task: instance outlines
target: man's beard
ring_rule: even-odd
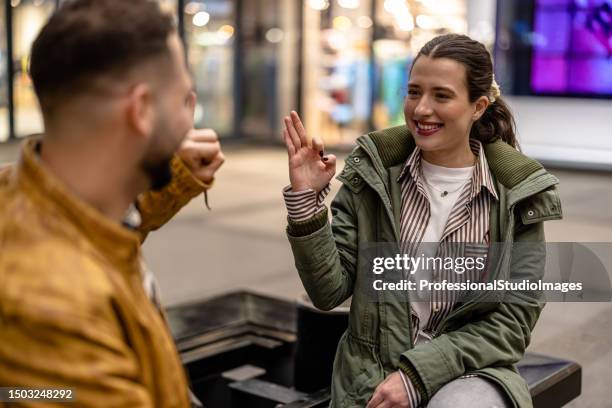
[[[172,156],[171,156],[162,160],[145,160],[141,166],[149,178],[151,185],[151,190],[158,191],[166,187],[171,182],[172,178],[171,164]]]
[[[151,138],[150,153],[144,157],[142,164],[142,168],[149,179],[151,184],[151,189],[155,191],[159,191],[168,185],[172,181],[171,161],[174,155],[174,151],[162,153],[161,149],[166,144],[164,143],[173,133],[162,115],[157,122]]]

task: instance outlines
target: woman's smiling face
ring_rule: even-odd
[[[440,151],[452,151],[463,148],[467,145],[471,127],[473,123],[482,113],[488,104],[482,97],[474,102],[470,102],[466,81],[466,68],[460,63],[448,58],[431,58],[422,54],[414,63],[410,76],[408,92],[405,102],[404,112],[407,125],[415,139],[416,144],[425,152]]]

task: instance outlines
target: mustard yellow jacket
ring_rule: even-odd
[[[192,176],[179,158],[172,160],[173,182],[161,192],[142,194],[137,202],[143,221],[139,231],[131,231],[110,220],[68,191],[66,187],[40,164],[35,152],[37,141],[32,140],[24,144],[18,164],[0,170],[0,387],[50,387],[75,389],[76,407],[189,407],[187,379],[172,338],[163,316],[144,293],[141,275],[141,242],[148,232],[161,226],[189,201],[208,187]]]

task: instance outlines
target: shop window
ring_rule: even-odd
[[[298,2],[293,0],[254,0],[244,3],[241,28],[242,49],[241,53],[243,60],[241,76],[242,94],[241,134],[248,138],[264,140],[280,140],[281,117],[288,114],[291,109],[297,109],[296,102],[297,79],[295,75],[297,71],[299,52],[297,31],[299,27]]]
[[[55,0],[10,0],[12,7],[13,29],[13,59],[14,74],[13,78],[15,109],[14,115],[16,136],[21,137],[42,132],[43,128],[42,118],[34,91],[32,82],[28,72],[31,45],[42,27],[55,9]]]
[[[320,135],[328,145],[351,145],[359,135],[367,132],[371,109],[371,76],[370,49],[373,26],[371,16],[371,0],[311,0],[304,3],[304,29],[305,43],[304,72],[304,113],[307,127],[311,133]]]
[[[5,0],[0,0],[0,142],[6,141],[9,136],[9,120],[8,103],[8,77],[7,70],[9,62],[9,58],[7,54],[6,28],[5,4]]]
[[[306,121],[311,133],[321,135],[329,145],[352,145],[358,136],[370,130],[404,124],[403,103],[407,87],[409,67],[418,50],[434,36],[449,32],[465,33],[467,29],[466,0],[306,0],[304,4],[304,23],[305,27],[304,100]]]
[[[195,126],[214,128],[221,137],[232,135],[234,120],[234,48],[236,33],[235,19],[236,21],[235,2],[230,0],[213,0],[195,1],[185,2],[184,11],[184,22],[185,36],[189,64],[194,76],[197,95],[197,102],[195,116]]]

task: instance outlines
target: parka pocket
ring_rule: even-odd
[[[340,341],[334,364],[333,383],[333,397],[336,404],[343,407],[361,407],[365,406],[376,388],[384,379],[384,372],[376,346],[360,340],[349,334],[345,333]]]

